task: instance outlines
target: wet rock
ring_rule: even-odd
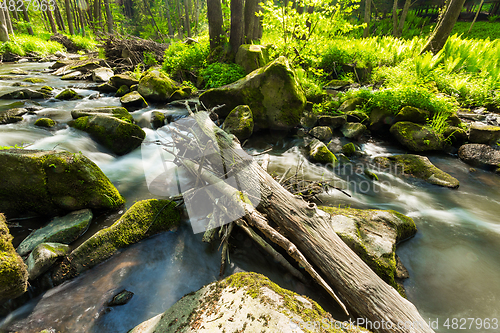
[[[34,83],[34,84],[39,83],[44,83],[48,81],[42,78],[30,77],[31,78],[27,78],[23,80],[23,82]]]
[[[192,89],[188,87],[183,87],[180,89],[178,89],[172,93],[169,99],[170,101],[183,100],[190,98],[192,93]]]
[[[120,98],[120,101],[124,107],[146,107],[148,104],[140,93],[136,91],[128,93]]]
[[[252,111],[254,119],[255,126],[259,128],[267,128],[277,130],[288,130],[299,124],[306,103],[306,99],[293,70],[285,57],[280,57],[267,65],[251,73],[244,78],[233,83],[222,87],[208,90],[200,96],[200,100],[208,109],[225,103],[225,107],[221,108],[216,111],[220,117],[226,117],[232,109],[239,105],[248,105]]]
[[[234,274],[220,281],[215,282],[203,287],[194,293],[187,294],[165,312],[145,321],[134,328],[128,333],[157,332],[176,332],[180,333],[209,332],[262,332],[266,333],[277,332],[291,332],[292,327],[311,327],[315,323],[320,323],[341,329],[342,323],[337,321],[317,303],[306,296],[301,296],[291,291],[282,288],[262,275],[250,272],[243,272]],[[353,325],[349,329],[350,333],[370,332]]]
[[[382,134],[386,134],[389,130],[394,121],[394,114],[389,110],[381,108],[374,108],[371,112],[369,118],[369,127],[372,132],[377,132]]]
[[[156,129],[161,127],[165,125],[165,116],[162,112],[158,111],[153,111],[151,115],[151,122],[153,129]]]
[[[352,98],[347,100],[343,102],[341,106],[339,107],[338,112],[343,113],[345,113],[349,111],[353,111],[363,106],[367,101],[363,98],[356,97],[358,98]]]
[[[105,83],[98,86],[97,85],[97,90],[101,92],[103,92],[112,93],[117,91],[117,88],[114,86],[108,83]]]
[[[71,278],[92,267],[104,261],[113,255],[119,250],[129,246],[159,232],[176,229],[180,220],[180,214],[175,208],[175,203],[167,200],[162,200],[150,199],[137,202],[117,221],[113,225],[98,232],[75,249],[64,259],[62,264],[55,269],[53,273],[53,278],[56,285],[61,283],[65,280]]]
[[[52,242],[56,243],[69,244],[79,238],[88,228],[93,217],[92,211],[88,209],[82,209],[84,210],[75,211],[62,217],[56,217],[46,226],[32,232],[29,236],[24,239],[18,247],[17,251],[21,256],[25,256],[41,243]]]
[[[99,67],[101,68],[97,68],[92,71],[92,80],[95,82],[108,82],[113,75],[114,75],[113,71],[109,68],[103,67]]]
[[[57,260],[59,258],[66,255],[69,251],[69,246],[64,244],[56,243],[42,243],[35,247],[28,257],[26,263],[27,264],[29,280],[33,280],[35,279],[50,269]]]
[[[113,76],[112,76],[109,83],[113,86],[117,88],[123,86],[121,85],[125,85],[128,87],[139,83],[139,80],[136,79],[126,74],[118,74]]]
[[[6,124],[18,122],[23,120],[23,115],[29,112],[28,111],[28,110],[24,108],[14,108],[4,111],[0,111],[0,124]]]
[[[341,138],[335,137],[337,138],[334,138],[327,144],[327,148],[333,153],[338,153],[342,151],[343,144],[342,143],[340,139]]]
[[[300,121],[301,126],[305,128],[312,128],[316,126],[318,122],[318,118],[317,115],[312,112],[309,111],[307,112],[308,111],[304,112],[303,116]]]
[[[442,150],[445,145],[444,137],[429,127],[409,122],[399,122],[390,127],[390,132],[398,141],[401,144],[412,151],[418,152],[425,151]]]
[[[407,174],[423,180],[431,184],[452,188],[459,188],[459,181],[455,178],[433,165],[427,157],[418,155],[406,154],[404,155],[398,155],[386,157],[375,157],[374,162],[384,167],[392,167],[399,174]]]
[[[443,132],[443,136],[446,140],[450,142],[452,146],[456,147],[460,147],[462,145],[466,142],[468,138],[467,134],[465,130],[461,128],[452,126],[448,126],[446,130]]]
[[[461,118],[470,120],[475,121],[481,121],[486,119],[486,115],[469,112],[458,111],[457,114],[458,117]]]
[[[402,121],[407,121],[415,123],[425,124],[429,118],[430,117],[430,113],[429,111],[410,106],[405,106],[397,113],[394,119],[394,123],[396,123]]]
[[[81,117],[97,115],[99,114],[104,115],[108,115],[128,122],[133,124],[133,118],[131,114],[124,107],[112,106],[107,106],[103,107],[100,107],[84,109],[76,109],[70,112],[73,119],[76,119]]]
[[[249,44],[245,44],[240,46],[236,54],[235,62],[239,65],[244,68],[246,74],[248,74],[255,70],[264,66],[269,62],[269,57],[267,47],[260,45]]]
[[[129,93],[130,92],[130,88],[128,86],[124,85],[123,85],[119,87],[115,94],[115,97],[121,97]]]
[[[170,98],[173,93],[180,88],[180,85],[171,79],[165,74],[157,70],[153,70],[142,77],[138,85],[138,92],[147,100],[158,102],[165,102],[170,101]]]
[[[19,296],[26,292],[28,275],[26,266],[19,255],[16,252],[11,242],[13,238],[8,229],[4,215],[0,213],[0,300],[11,299]]]
[[[131,299],[133,297],[134,293],[126,290],[122,290],[117,294],[108,302],[107,301],[107,306],[118,306],[127,304]]]
[[[27,71],[17,68],[12,70],[11,69],[10,74],[15,75],[29,75],[29,71],[28,73]]]
[[[61,76],[61,80],[77,80],[84,74],[80,71],[72,70],[68,72],[66,72],[68,73]],[[56,75],[55,73],[54,75]]]
[[[321,126],[328,126],[332,128],[333,129],[340,127],[344,124],[346,123],[346,116],[344,115],[333,116],[327,115],[322,115],[318,116],[318,124]]]
[[[72,100],[80,99],[84,98],[77,93],[77,92],[72,89],[65,89],[59,93],[55,98],[62,100]]]
[[[229,113],[224,122],[222,128],[226,132],[234,135],[241,141],[246,139],[252,135],[254,127],[254,123],[253,116],[252,112],[248,105],[239,105]]]
[[[349,157],[355,154],[356,150],[356,146],[351,142],[344,145],[341,150],[344,155],[348,157]]]
[[[309,134],[315,138],[316,138],[321,141],[326,141],[331,139],[333,135],[331,128],[327,126],[318,126],[313,128],[313,129],[309,131]]]
[[[404,215],[392,210],[364,210],[348,208],[318,207],[332,215],[332,227],[340,237],[352,250],[358,254],[361,259],[371,267],[373,271],[402,294],[404,294],[403,288],[398,285],[395,280],[397,268],[395,250],[398,243],[415,235],[417,231],[416,225],[412,219]]]
[[[337,164],[337,159],[333,153],[329,151],[325,144],[317,139],[313,139],[307,146],[308,152],[308,156],[311,161],[324,164]]]
[[[28,87],[32,86],[31,84],[23,82],[15,82],[10,86],[17,87]]]
[[[117,208],[124,203],[124,200],[109,180],[95,164],[82,154],[73,154],[68,152],[42,151],[23,149],[10,149],[0,151],[0,173],[2,177],[0,184],[0,211],[5,213],[8,218],[33,215],[52,216],[86,208],[101,210]]]
[[[131,151],[140,146],[145,137],[145,133],[139,126],[111,116],[97,114],[97,115],[81,117],[69,122],[69,126],[76,128],[89,133],[92,138],[109,149],[114,153],[118,155],[123,155]]]
[[[362,135],[364,134],[366,130],[366,126],[360,123],[346,123],[341,127],[341,131],[344,136],[345,137],[349,139],[357,139]]]
[[[500,150],[492,148],[493,147],[483,144],[467,144],[460,147],[458,151],[458,155],[460,159],[466,163],[475,167],[479,167],[495,171],[500,173]]]
[[[350,111],[346,112],[347,122],[358,123],[364,123],[368,121],[369,119],[368,115],[362,111],[356,110],[352,111]]]
[[[500,138],[500,127],[487,125],[480,122],[476,122],[471,125],[470,130],[469,141],[472,143],[487,144],[491,144],[497,142]]]
[[[23,89],[17,90],[0,96],[0,99],[39,99],[45,98],[49,97],[43,92],[37,91],[30,89],[25,88]]]
[[[36,120],[34,124],[36,126],[48,128],[54,127],[55,125],[55,121],[49,118],[40,118]]]

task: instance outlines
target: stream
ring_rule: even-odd
[[[305,159],[297,146],[303,145],[303,140],[279,134],[262,134],[249,139],[244,148],[251,155],[271,148],[269,171],[280,175],[290,168],[294,173],[298,165],[308,179],[328,181],[349,193],[351,197],[333,189],[319,197],[327,205],[367,209],[393,209],[413,218],[419,231],[414,238],[399,245],[397,253],[411,275],[404,285],[409,299],[437,332],[498,332],[500,315],[500,176],[482,170],[470,171],[470,167],[453,155],[428,155],[431,162],[460,181],[460,187],[456,190],[431,185],[419,180],[376,169],[370,162],[374,157],[405,153],[403,149],[389,142],[370,140],[359,145],[365,155],[353,160],[352,164],[333,169],[315,165]],[[194,234],[186,216],[185,221],[177,231],[160,234],[132,246],[100,265],[61,285],[38,296],[0,320],[0,331],[36,332],[49,328],[62,332],[95,332],[124,333],[143,321],[165,311],[183,296],[218,278],[221,253],[201,241],[202,234]],[[86,133],[70,128],[65,123],[71,119],[70,111],[79,108],[120,105],[119,99],[103,94],[95,100],[96,91],[89,89],[93,83],[78,81],[63,81],[45,71],[52,63],[0,64],[0,75],[7,74],[16,67],[30,72],[30,76],[20,76],[13,80],[0,80],[0,95],[18,88],[11,85],[31,76],[44,78],[48,82],[32,85],[37,88],[44,85],[52,86],[56,93],[70,86],[85,98],[75,101],[62,101],[51,99],[37,102],[41,108],[32,115],[25,115],[22,122],[0,126],[0,146],[29,145],[30,149],[54,149],[81,152],[97,164],[127,200],[127,209],[137,200],[160,197],[169,193],[151,193],[148,188],[147,173],[162,167],[157,161],[144,159],[140,148],[124,156],[117,157],[91,139]],[[281,286],[311,297],[340,320],[345,319],[334,303],[315,286],[306,286],[291,277],[241,233],[233,235],[234,240],[226,275],[242,271],[253,271],[262,273]],[[135,120],[146,132],[146,142],[165,129],[153,130],[149,124],[150,113],[156,109],[178,117],[186,114],[185,110],[169,106],[153,105],[132,113]],[[103,304],[124,288],[135,293],[130,302],[106,311]],[[44,115],[60,123],[50,130],[35,127],[33,122]],[[369,166],[379,177],[379,182],[371,182],[360,170]],[[0,100],[0,110],[9,108],[14,101]]]

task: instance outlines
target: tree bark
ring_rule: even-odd
[[[77,13],[79,17],[79,21],[80,23],[82,36],[84,37],[86,36],[85,23],[84,17],[82,11],[78,5],[77,3],[76,5],[77,9]]]
[[[399,19],[399,23],[397,31],[396,37],[401,37],[402,35],[403,30],[405,21],[411,4],[411,0],[406,0],[401,14],[401,18]]]
[[[223,28],[223,19],[221,1],[219,0],[207,0],[207,16],[208,20],[209,28],[210,50],[214,50],[218,47],[223,45],[225,38]]]
[[[435,54],[440,51],[446,42],[459,16],[465,2],[465,0],[450,0],[450,1],[442,18],[439,23],[434,30],[423,49],[422,48],[421,54],[429,51]]]
[[[10,12],[8,9],[4,11],[4,14],[6,22],[8,32],[10,35],[14,35],[13,27],[12,24],[10,16]]]
[[[174,36],[175,34],[175,30],[174,32],[171,20],[171,15],[169,1],[167,0],[165,0],[165,5],[167,17],[167,21],[168,25],[169,36]]]
[[[365,0],[364,22],[366,25],[366,26],[363,32],[363,38],[365,38],[369,36],[370,32],[370,28],[371,8],[371,0]]]
[[[52,33],[55,34],[57,33],[57,29],[56,26],[52,13],[52,12],[49,8],[46,10],[46,14],[48,18],[50,25]]]
[[[33,36],[34,34],[31,24],[29,16],[25,6],[24,1],[21,4],[22,7],[24,20],[28,23],[27,29],[29,34]]]
[[[71,11],[70,0],[65,0],[65,8],[66,14],[69,30],[70,35],[74,35],[75,34],[74,30],[72,14]]]
[[[245,26],[244,33],[244,42],[249,45],[254,39],[255,24],[256,22],[255,18],[256,18],[255,14],[257,9],[258,0],[246,0],[244,10],[244,22]]]
[[[398,6],[398,0],[394,0],[393,5],[392,12],[393,30],[393,36],[396,37],[397,37],[398,25],[398,16],[397,12]]]
[[[474,18],[467,33],[470,33],[471,30],[481,10],[483,6],[484,2],[484,0],[481,0],[481,2]]]
[[[106,19],[108,32],[109,34],[113,34],[113,19],[109,3],[109,0],[104,0],[105,9],[106,13]]]
[[[244,31],[243,18],[244,0],[231,0],[230,6],[231,14],[231,23],[229,45],[230,43],[230,52],[235,56],[239,48],[243,41],[243,29]]]
[[[177,17],[178,15],[177,26],[180,40],[181,39],[183,39],[184,33],[183,34],[182,21],[182,13],[180,3],[181,0],[176,0],[177,8]]]
[[[54,1],[54,11],[56,19],[57,25],[58,23],[59,30],[64,32],[65,30],[64,20],[63,19],[58,6],[56,1],[55,3]]]
[[[9,36],[6,22],[4,9],[0,8],[0,42],[5,42],[10,40]]]
[[[184,0],[185,17],[184,18],[184,26],[185,26],[188,37],[191,37],[191,31],[189,15],[189,9],[190,5],[189,0]]]

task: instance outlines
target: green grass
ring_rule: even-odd
[[[66,35],[68,38],[72,40],[79,49],[83,50],[87,50],[91,51],[96,50],[96,47],[97,43],[92,36],[84,37],[83,37],[79,35]]]
[[[27,35],[18,35],[14,36],[11,36],[11,40],[0,45],[0,53],[3,53],[7,51],[23,56],[30,52],[37,52],[42,55],[46,55],[54,53],[57,51],[64,51],[64,47],[60,44],[56,42],[50,41],[45,40],[39,37]]]
[[[460,36],[462,34],[462,38],[475,39],[488,39],[493,40],[500,37],[500,22],[495,22],[491,23],[487,21],[476,21],[474,24],[470,33],[468,33],[469,27],[470,29],[471,22],[456,22],[456,23],[452,31],[452,35],[456,34]]]

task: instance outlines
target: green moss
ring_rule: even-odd
[[[139,82],[138,88],[138,92],[147,99],[149,99],[160,102],[168,101],[171,95],[181,86],[171,79],[165,74],[159,71],[155,70],[150,72],[143,76]]]
[[[53,90],[53,88],[49,86],[43,86],[39,89],[46,92],[52,92]]]
[[[123,85],[119,87],[115,94],[115,97],[121,97],[125,95],[131,91],[127,85]]]
[[[82,99],[83,97],[79,95],[72,89],[65,89],[57,95],[56,96],[57,99],[65,100],[69,100]]]
[[[445,142],[443,135],[435,131],[430,127],[404,121],[394,124],[390,129],[390,133],[403,145],[413,151],[421,151],[440,150],[444,148]]]
[[[351,142],[342,147],[342,153],[346,155],[347,156],[351,156],[355,153],[356,149],[355,145]]]
[[[45,79],[32,77],[30,78],[26,78],[23,80],[24,82],[37,83],[43,83],[48,82]]]
[[[49,128],[55,126],[55,121],[49,118],[40,118],[36,120],[34,124],[36,126],[45,127]]]

